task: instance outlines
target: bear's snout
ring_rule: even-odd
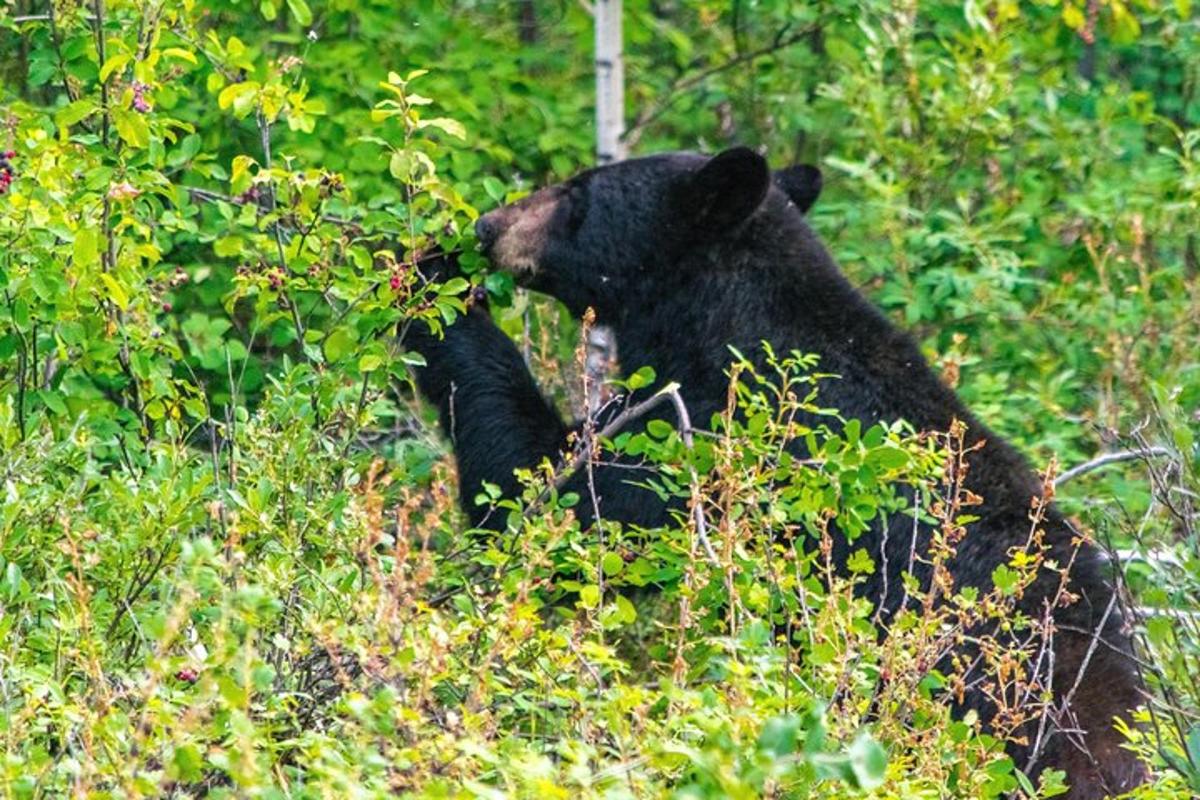
[[[475,224],[475,230],[480,247],[486,256],[494,246],[501,230],[501,226],[496,218],[496,212],[490,212],[479,217]]]
[[[546,250],[555,235],[563,208],[560,190],[541,190],[514,203],[493,210],[481,216],[474,224],[481,251],[494,267],[510,273],[520,282],[529,280],[540,271]]]

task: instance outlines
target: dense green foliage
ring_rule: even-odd
[[[941,469],[958,440],[854,425],[797,431],[787,409],[820,406],[818,364],[782,353],[771,376],[731,366],[740,416],[695,421],[712,432],[692,439],[659,424],[607,443],[662,464],[658,491],[692,497],[705,512],[662,531],[579,530],[550,470],[529,475],[525,498],[501,501],[511,527],[495,539],[463,531],[445,449],[414,392],[398,331],[452,320],[478,284],[565,407],[580,405],[579,323],[484,268],[469,234],[476,213],[592,162],[592,20],[581,2],[318,0],[3,0],[0,12],[0,204],[0,784],[6,796],[417,796],[986,797],[1038,791],[973,720],[952,721],[934,689],[954,684],[929,657],[964,618],[1003,619],[1038,555],[1014,554],[989,598],[941,586],[879,646],[873,614],[825,564],[831,517],[846,531],[879,514],[923,514],[939,522],[950,548],[970,505]],[[905,327],[982,417],[1044,467],[1082,463],[1105,449],[1153,449],[1156,454],[1071,478],[1057,498],[1124,557],[1154,701],[1128,736],[1157,776],[1140,797],[1185,797],[1200,791],[1200,453],[1200,91],[1200,24],[1189,2],[827,2],[667,0],[625,4],[630,141],[633,152],[758,144],[778,163],[819,162],[828,185],[810,218],[851,277]],[[462,251],[468,279],[429,283],[420,260],[434,246]],[[779,455],[792,437],[810,437],[817,458],[800,470]],[[906,507],[895,487],[915,486],[918,508]],[[875,569],[865,553],[851,561],[856,575]]]

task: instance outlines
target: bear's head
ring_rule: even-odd
[[[757,217],[800,216],[813,204],[821,190],[821,174],[815,167],[799,165],[772,173],[763,158],[752,150],[740,146],[711,157],[688,153],[673,153],[628,160],[590,170],[481,216],[475,225],[481,248],[493,265],[512,274],[519,284],[560,298],[576,315],[591,306],[604,318],[629,298],[628,291],[645,291],[654,285],[656,273],[675,269],[690,256],[702,255],[733,239]]]

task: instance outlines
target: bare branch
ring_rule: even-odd
[[[1172,451],[1163,447],[1149,447],[1143,449],[1117,452],[1105,454],[1070,469],[1062,473],[1055,478],[1054,484],[1056,488],[1079,476],[1111,464],[1134,460],[1144,460],[1172,455]]]
[[[597,441],[610,438],[630,423],[644,416],[669,399],[673,404],[679,421],[680,433],[685,447],[691,453],[694,448],[694,438],[690,418],[677,383],[672,382],[644,401],[628,407],[610,421],[598,432],[582,444],[569,459],[556,470],[557,477],[552,488],[561,489],[580,466],[593,457]],[[699,478],[694,468],[689,466],[692,496],[692,511],[697,531],[697,536],[703,547],[707,558],[715,566],[719,566],[719,560],[708,536],[708,528],[699,493]],[[549,495],[548,487],[526,511],[526,515],[539,507]]]
[[[720,563],[707,535],[707,525],[700,493],[699,478],[694,466],[688,465],[691,480],[692,508],[698,538],[704,548],[709,561],[716,567]],[[678,385],[673,382],[662,390],[672,399],[679,420],[681,437],[687,450],[691,453],[695,449],[690,418],[683,400],[678,391]]]
[[[184,188],[193,199],[208,202],[225,202],[237,206],[254,205],[266,213],[270,210],[266,203],[255,200],[248,200],[197,187],[188,187]],[[358,220],[330,215],[320,215],[322,221],[345,227],[356,227],[361,224]]]
[[[667,112],[680,98],[683,93],[701,84],[709,78],[740,65],[777,52],[793,46],[812,34],[818,28],[814,24],[788,34],[790,24],[778,31],[770,44],[738,55],[726,61],[689,76],[678,79],[663,93],[660,100],[642,111],[624,133],[623,138],[628,148],[633,148],[639,139],[644,128]]]

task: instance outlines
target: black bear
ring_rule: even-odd
[[[713,157],[684,153],[657,155],[595,168],[480,217],[476,227],[482,250],[494,266],[511,273],[519,284],[557,297],[576,315],[593,308],[598,322],[613,327],[623,365],[653,367],[659,380],[679,383],[692,420],[705,421],[726,405],[729,345],[749,355],[767,340],[777,352],[817,353],[822,370],[840,377],[822,384],[822,403],[864,423],[905,419],[918,430],[947,431],[956,419],[968,425],[968,444],[982,443],[972,456],[966,487],[985,500],[951,567],[958,582],[987,588],[994,568],[1027,539],[1031,500],[1042,492],[1041,482],[1017,452],[978,422],[928,365],[915,344],[857,291],[840,271],[802,215],[820,191],[820,172],[807,166],[772,174],[763,158],[747,148],[734,148]],[[477,307],[448,328],[442,340],[424,333],[410,343],[425,354],[428,366],[417,371],[418,387],[438,408],[458,461],[463,506],[476,524],[497,525],[473,499],[483,481],[514,490],[513,470],[559,458],[572,430],[542,396],[514,344]],[[1066,770],[1073,800],[1126,791],[1142,778],[1142,770],[1113,727],[1113,719],[1139,704],[1141,689],[1105,557],[1087,542],[1075,559],[1070,588],[1080,600],[1057,610],[1052,662],[1055,696],[1072,700],[1059,714],[1059,725],[1077,732],[1053,736],[1040,764]],[[630,484],[622,470],[598,467],[593,476],[595,507],[581,484],[580,518],[587,525],[596,506],[605,518],[651,526],[668,521],[668,507],[654,494]],[[1078,535],[1052,506],[1044,523],[1050,557],[1067,564]],[[907,564],[908,538],[875,530],[858,542],[874,550],[904,548],[875,559],[897,573]],[[1034,618],[1058,586],[1058,575],[1045,571],[1024,593],[1021,606]],[[987,717],[987,699],[968,694],[965,705]],[[886,608],[898,598],[879,596]]]

